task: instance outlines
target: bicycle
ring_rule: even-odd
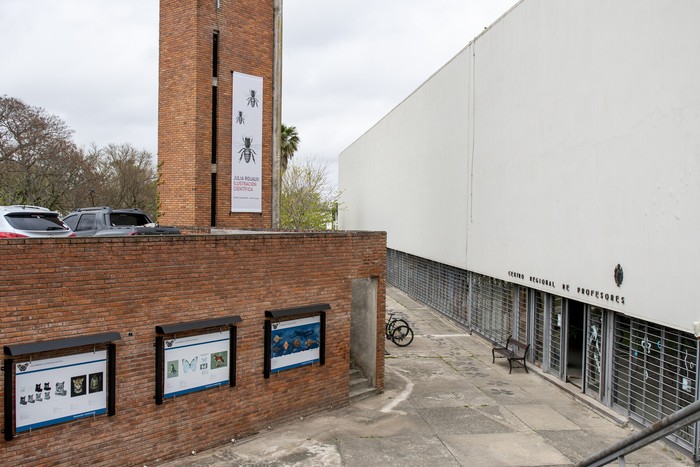
[[[395,313],[391,313],[390,312],[385,324],[385,333],[386,339],[391,340],[396,345],[402,347],[408,346],[412,341],[414,337],[414,333],[406,320],[394,317]]]

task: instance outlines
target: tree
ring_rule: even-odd
[[[294,126],[287,126],[284,124],[281,125],[281,142],[280,147],[281,159],[280,161],[283,174],[287,170],[288,164],[294,156],[298,148],[300,141],[297,130]]]
[[[283,176],[280,201],[281,205],[281,228],[299,230],[326,230],[333,227],[337,211],[339,194],[335,188],[331,187],[328,178],[328,165],[314,160],[306,160],[296,164],[290,163]]]
[[[155,215],[157,210],[156,190],[157,172],[149,152],[135,149],[131,144],[110,145],[102,149],[94,145],[86,149],[78,148],[72,139],[73,131],[58,117],[48,113],[42,108],[30,106],[18,99],[0,96],[0,205],[21,204],[38,205],[65,213],[79,207],[106,205],[114,207],[137,207]]]
[[[157,209],[156,201],[157,183],[157,172],[150,153],[144,150],[139,150],[127,143],[117,145],[113,143],[98,151],[98,170],[101,181],[101,190],[96,197],[101,205],[108,205],[115,208],[139,208],[155,216]]]
[[[38,205],[58,210],[68,210],[67,199],[72,191],[81,185],[81,176],[91,169],[82,156],[81,151],[72,140],[72,130],[58,117],[47,113],[44,109],[30,106],[18,99],[0,96],[0,204],[27,204]]]

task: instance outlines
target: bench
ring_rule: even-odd
[[[514,361],[515,363],[525,369],[526,373],[529,373],[526,364],[526,360],[529,348],[530,345],[519,341],[509,336],[504,347],[499,347],[495,345],[492,349],[492,363],[495,363],[495,358],[507,358],[509,365],[509,375],[512,371]]]

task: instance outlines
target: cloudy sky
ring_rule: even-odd
[[[518,0],[284,0],[283,117],[284,124],[296,126],[301,140],[298,157],[328,161],[332,181],[337,181],[337,156],[513,5]],[[0,42],[3,46],[0,80],[0,95],[19,98],[29,105],[41,107],[60,117],[75,131],[74,138],[79,145],[125,143],[157,153],[157,108],[158,0],[0,0]]]

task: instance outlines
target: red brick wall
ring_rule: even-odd
[[[161,223],[183,227],[211,227],[212,116],[213,32],[219,30],[217,137],[217,227],[238,228],[271,228],[272,148],[272,86],[274,22],[272,0],[221,0],[221,9],[216,9],[216,0],[183,1],[161,0],[160,9],[159,114],[158,156],[161,180],[159,191]],[[234,71],[263,77],[263,153],[261,158],[263,183],[262,196],[262,214],[231,213],[232,101],[232,75]]]
[[[238,236],[194,236],[141,238],[0,240],[0,256],[3,260],[0,278],[0,346],[108,332],[121,332],[122,340],[117,342],[116,415],[64,423],[20,434],[10,441],[0,441],[2,465],[130,465],[177,457],[226,443],[289,419],[348,402],[351,279],[377,276],[379,292],[377,302],[377,386],[383,388],[383,337],[386,237],[384,233],[253,234]],[[237,315],[243,319],[238,328],[237,385],[192,393],[155,405],[155,325]],[[328,302],[325,364],[285,371],[263,379],[264,311],[302,306]],[[33,359],[47,358],[39,353]]]

